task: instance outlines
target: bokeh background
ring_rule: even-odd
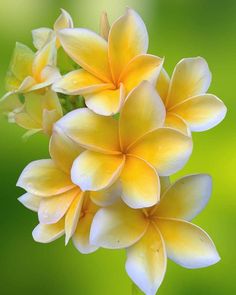
[[[0,94],[4,94],[4,77],[16,40],[31,46],[31,30],[40,27],[51,27],[59,14],[60,6],[71,12],[76,25],[98,30],[100,12],[107,9],[111,21],[123,13],[126,6],[134,7],[142,16],[147,26],[150,36],[150,53],[165,57],[165,66],[170,74],[174,66],[182,57],[202,56],[206,58],[213,74],[213,79],[210,91],[223,99],[228,108],[228,114],[223,123],[208,132],[193,134],[194,150],[188,165],[175,177],[191,173],[206,172],[212,175],[214,183],[213,195],[209,204],[195,222],[206,230],[214,240],[222,259],[220,263],[207,269],[193,270],[186,270],[169,261],[166,277],[159,291],[158,295],[183,295],[187,294],[230,295],[236,294],[235,282],[236,248],[236,109],[236,0],[214,0],[132,0],[128,1],[116,0],[56,0],[0,0]],[[26,164],[33,160],[48,157],[47,140],[41,135],[32,136],[26,143],[21,137],[24,131],[18,127],[7,123],[6,118],[0,118],[0,181],[1,185],[0,226],[0,293],[4,295],[66,295],[111,295],[131,294],[131,282],[124,270],[125,252],[102,250],[90,255],[83,255],[77,252],[71,244],[65,247],[63,238],[48,245],[36,244],[31,237],[31,231],[37,223],[36,215],[23,207],[17,200],[23,191],[15,187],[18,176]]]

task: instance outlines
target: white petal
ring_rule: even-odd
[[[29,194],[31,193],[26,193],[17,199],[27,208],[31,210],[36,212],[38,211],[41,199],[41,198],[35,195]]]
[[[64,233],[64,219],[62,219],[57,223],[48,225],[46,224],[38,224],[35,228],[32,233],[33,237],[36,242],[45,243],[49,243],[57,239],[63,235]]]
[[[201,212],[208,202],[211,194],[212,188],[212,181],[210,176],[206,174],[197,174],[195,175],[189,175],[179,179],[172,185],[168,188],[162,196],[160,203],[158,204],[155,212],[156,216],[161,217],[178,218],[186,220],[191,220]]]
[[[149,226],[148,230],[142,238],[135,244],[127,249],[127,253],[126,270],[129,276],[142,291],[147,295],[155,295],[163,280],[165,274],[166,268],[166,264],[167,260],[164,242],[160,233],[157,229],[152,226]]]
[[[114,204],[114,205],[103,208],[98,211],[95,216],[91,227],[90,238],[91,243],[95,245],[110,249],[118,249],[128,247],[133,244],[142,237],[146,230],[148,225],[148,222],[141,210],[136,210],[129,207],[121,201]]]
[[[220,260],[219,254],[218,253],[213,242],[207,233],[197,226],[185,221],[177,219],[168,219],[162,218],[158,219],[156,223],[164,239],[167,251],[168,257],[178,264],[186,268],[191,268],[189,269],[206,267],[216,263]]]

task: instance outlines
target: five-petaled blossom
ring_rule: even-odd
[[[140,85],[135,88],[128,96],[125,101],[120,113],[119,119],[97,115],[90,110],[85,108],[75,110],[67,114],[56,123],[69,137],[87,150],[80,154],[73,164],[71,173],[73,182],[80,186],[82,190],[98,191],[109,187],[118,182],[122,190],[122,198],[130,207],[134,208],[149,207],[154,205],[159,201],[160,195],[160,189],[159,176],[168,176],[174,173],[183,167],[187,161],[192,151],[192,142],[191,138],[176,130],[163,127],[165,119],[165,109],[163,104],[154,87],[148,81],[143,81]],[[108,193],[107,197],[110,198]]]
[[[22,127],[33,132],[36,130],[43,130],[45,133],[50,134],[52,128],[52,124],[63,115],[61,106],[57,94],[47,88],[61,75],[56,67],[56,53],[55,38],[50,41],[36,53],[26,46],[17,42],[6,79],[6,87],[8,91],[0,100],[0,112],[8,114],[10,122],[15,122]],[[23,95],[24,102],[20,100],[20,95]]]
[[[59,71],[56,67],[57,52],[55,43],[57,39],[53,38],[39,50],[35,53],[29,48],[23,44],[17,43],[15,49],[7,75],[6,80],[6,87],[9,92],[5,95],[6,99],[10,94],[15,93],[25,93],[36,90],[42,89],[46,87],[51,85],[54,81],[60,77]]]
[[[90,245],[89,238],[90,226],[94,215],[98,208],[90,199],[90,193],[81,191],[81,189],[71,181],[70,170],[74,159],[80,154],[82,150],[77,144],[72,141],[59,130],[54,130],[53,134],[50,141],[50,154],[53,159],[45,159],[32,162],[24,169],[16,185],[23,188],[28,192],[19,198],[19,201],[28,208],[38,212],[39,224],[33,231],[33,236],[36,241],[43,243],[48,243],[56,239],[65,234],[66,245],[71,237],[76,248],[83,253],[89,253],[95,251],[98,247]]]
[[[56,93],[50,90],[48,90],[41,94],[40,93],[34,92],[24,94],[24,102],[18,108],[14,108],[8,115],[9,121],[17,124],[25,129],[29,130],[25,135],[30,135],[42,131],[47,135],[51,135],[53,126],[56,121],[63,116],[62,108],[60,102]],[[18,101],[18,94],[14,94],[15,101]]]
[[[130,277],[146,295],[155,295],[165,275],[167,260],[167,256],[176,263],[187,268],[200,268],[209,266],[218,262],[220,258],[212,241],[208,235],[199,227],[189,222],[204,208],[208,201],[211,193],[211,178],[205,174],[198,174],[184,177],[166,188],[162,194],[160,202],[156,206],[146,209],[133,209],[118,201],[118,202],[109,207],[103,208],[98,211],[95,216],[91,227],[90,240],[91,244],[112,249],[127,248],[126,271]]]
[[[166,126],[178,129],[189,135],[191,131],[205,131],[217,125],[224,119],[227,110],[223,102],[213,94],[206,94],[211,82],[211,74],[206,61],[200,57],[194,58],[184,58],[176,65],[171,80],[165,70],[163,69],[158,79],[156,88],[165,105],[167,114],[166,117]]]
[[[54,91],[72,95],[83,95],[88,108],[101,115],[111,115],[119,112],[125,97],[130,91],[142,81],[145,79],[155,84],[162,65],[162,59],[156,56],[147,54],[148,44],[148,36],[146,28],[141,18],[136,12],[131,9],[127,9],[126,13],[113,23],[109,32],[108,41],[101,36],[89,30],[83,28],[65,29],[59,31],[58,33],[61,44],[65,51],[78,64],[83,68],[71,72],[55,82],[53,86]],[[101,35],[107,35],[108,26],[104,16],[101,22]]]

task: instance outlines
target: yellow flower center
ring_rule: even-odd
[[[150,222],[151,222],[157,219],[159,217],[155,214],[156,210],[156,209],[158,205],[156,205],[150,208],[146,208],[142,209],[142,213],[143,213],[145,219],[146,219]]]

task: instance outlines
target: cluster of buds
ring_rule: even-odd
[[[18,199],[24,206],[38,213],[39,223],[33,231],[33,240],[43,243],[49,243],[64,235],[66,244],[71,240],[79,252],[86,254],[96,251],[100,247],[111,249],[127,249],[126,271],[133,282],[147,295],[155,295],[162,282],[166,271],[167,257],[185,268],[199,268],[211,265],[219,261],[219,255],[210,237],[200,228],[189,222],[206,206],[211,194],[212,184],[211,177],[206,174],[191,174],[171,183],[170,177],[184,167],[192,153],[192,131],[206,131],[222,121],[227,113],[223,102],[214,95],[207,93],[211,80],[211,73],[205,60],[200,57],[182,59],[176,66],[171,77],[165,72],[163,58],[148,53],[148,35],[146,27],[138,13],[128,8],[125,13],[110,25],[106,13],[102,14],[99,34],[84,28],[74,28],[71,16],[64,9],[52,28],[40,28],[32,32],[36,53],[23,44],[17,43],[6,77],[7,92],[0,101],[0,111],[7,114],[10,121],[26,129],[28,136],[40,131],[49,136],[50,159],[43,159],[31,162],[20,175],[17,185],[27,192]]]

